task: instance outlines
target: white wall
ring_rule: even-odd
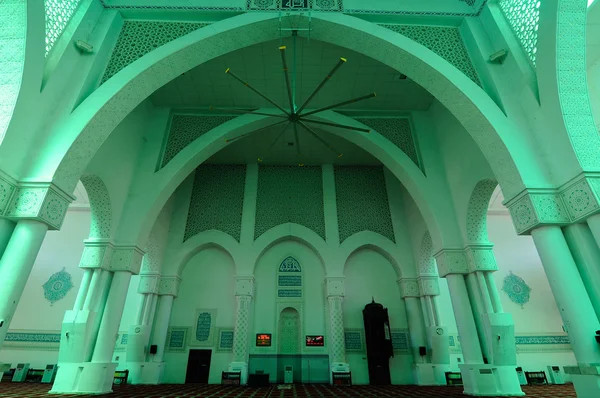
[[[192,334],[197,309],[216,309],[216,318],[213,322],[213,328],[224,327],[233,328],[235,319],[235,310],[234,283],[235,267],[232,259],[227,252],[218,248],[207,248],[194,256],[188,263],[181,276],[182,280],[178,296],[174,301],[170,325],[180,327],[189,327]],[[218,337],[215,328],[213,344],[209,346],[188,346],[185,352],[180,353],[170,352],[165,353],[166,368],[163,383],[183,383],[185,379],[189,349],[212,349],[212,354],[209,379],[209,383],[220,383],[221,377],[221,372],[227,370],[227,366],[231,359],[231,352],[217,352]]]
[[[373,299],[387,308],[392,329],[408,329],[405,306],[400,296],[399,286],[396,281],[398,277],[391,263],[379,253],[369,249],[360,249],[351,255],[346,262],[344,274],[345,278],[346,295],[343,305],[344,327],[349,328],[364,328],[362,309]],[[396,355],[390,359],[390,368],[391,380],[393,384],[413,384],[412,369],[413,359],[411,353],[402,355]],[[366,353],[359,353],[347,352],[347,360],[351,367],[353,384],[368,384],[369,380]]]
[[[489,240],[494,243],[494,251],[498,265],[499,271],[494,274],[496,283],[498,287],[504,311],[512,314],[515,325],[515,335],[520,336],[541,336],[564,335],[563,324],[540,259],[531,236],[517,236],[511,219],[508,214],[488,215],[487,221]],[[560,345],[518,345],[517,363],[526,370],[546,370],[547,365],[573,365],[577,363],[572,352],[568,347]],[[502,290],[504,278],[511,272],[522,278],[531,289],[529,302],[522,306],[511,301],[508,295]]]
[[[51,332],[60,333],[63,317],[66,310],[72,309],[79,287],[83,273],[78,267],[84,247],[83,240],[88,237],[91,217],[89,210],[68,210],[61,231],[51,231],[47,233],[40,250],[10,326],[9,333],[19,331],[30,333]],[[27,342],[30,347],[25,349],[18,349],[12,348],[10,343],[5,343],[0,351],[0,361],[14,364],[18,362],[29,362],[33,368],[43,368],[46,364],[57,363],[58,353],[58,345],[46,344],[42,347],[33,345]],[[64,269],[70,274],[73,286],[68,292],[64,298],[51,304],[44,296],[43,284],[54,274]]]

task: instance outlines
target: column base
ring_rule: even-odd
[[[415,364],[414,369],[415,383],[420,386],[435,385],[446,385],[445,372],[450,370],[450,366],[447,364],[438,364],[425,363],[421,364]]]
[[[478,396],[524,396],[525,394],[521,389],[515,366],[499,366],[487,364],[464,364],[459,366],[462,376],[464,389],[463,393],[467,395]]]
[[[49,392],[51,394],[102,394],[111,393],[117,363],[97,363],[86,362],[82,363],[59,363],[59,367],[52,388]]]
[[[570,375],[578,398],[596,398],[600,396],[600,366],[588,366],[581,365],[577,366],[565,366],[564,369],[565,373]]]
[[[160,384],[165,368],[165,362],[127,362],[126,366],[129,371],[128,384],[146,384],[155,385]]]
[[[0,363],[0,381],[1,383],[2,379],[4,373],[9,371],[11,367],[11,364],[7,363]]]
[[[241,376],[240,383],[241,385],[245,385],[247,384],[248,374],[248,364],[245,362],[230,362],[228,366],[228,372],[241,372]]]

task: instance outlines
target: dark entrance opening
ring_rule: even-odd
[[[211,357],[211,350],[206,350],[194,349],[189,351],[189,355],[186,376],[185,383],[208,383]]]

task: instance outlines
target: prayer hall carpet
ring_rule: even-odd
[[[102,396],[108,397],[121,398],[260,398],[317,398],[350,397],[354,398],[371,397],[426,398],[464,397],[461,387],[374,386],[337,387],[326,385],[294,385],[292,389],[279,389],[275,386],[267,387],[240,387],[216,385],[200,385],[188,384],[183,385],[132,386],[130,385],[114,386],[114,393]],[[50,388],[49,384],[15,383],[0,383],[0,398],[34,398],[45,397],[49,398],[55,396],[47,394]],[[529,398],[575,398],[576,395],[572,385],[550,385],[548,386],[524,386],[523,389]],[[62,397],[88,397],[88,395],[62,395]]]

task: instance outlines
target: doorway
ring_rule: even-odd
[[[192,349],[189,353],[187,369],[185,383],[208,383],[209,377],[210,365],[212,350]]]

